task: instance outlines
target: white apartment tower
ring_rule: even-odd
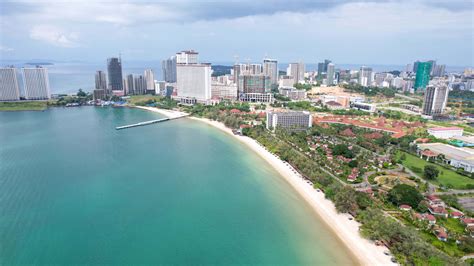
[[[146,83],[146,90],[149,91],[153,91],[155,90],[154,73],[152,69],[146,69],[144,72],[144,76]]]
[[[329,63],[327,66],[327,85],[332,85],[334,84],[335,76],[335,65],[333,63]]]
[[[23,68],[23,76],[25,95],[26,100],[46,100],[50,99],[50,89],[49,82],[48,73],[47,69],[39,66],[35,68]]]
[[[363,65],[360,69],[359,74],[359,84],[363,86],[371,86],[372,82],[372,68],[364,66]]]
[[[177,77],[176,88],[177,93],[175,98],[179,99],[182,103],[202,103],[207,104],[211,98],[211,72],[212,74],[211,64],[202,64],[198,63],[198,53],[192,50],[190,51],[183,51],[176,54],[176,79]]]
[[[300,62],[301,63],[290,63],[287,69],[287,75],[293,77],[294,81],[296,82],[303,83],[304,81],[305,67],[304,63]]]
[[[16,69],[13,67],[8,67],[4,68],[0,68],[0,101],[13,101],[20,100],[20,94],[18,82],[17,78]]]
[[[428,86],[426,89],[422,109],[422,114],[430,116],[443,114],[444,110],[446,106],[448,97],[449,89],[445,86]]]
[[[183,99],[194,99],[200,103],[207,103],[207,101],[211,99],[211,64],[177,64],[177,94],[178,98]]]
[[[270,81],[272,85],[277,85],[278,83],[278,64],[277,60],[273,59],[271,59],[265,58],[263,62],[263,74],[270,77]]]

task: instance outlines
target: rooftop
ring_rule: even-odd
[[[467,148],[461,148],[452,146],[447,144],[439,143],[427,143],[425,144],[418,144],[418,146],[421,150],[425,150],[427,149],[433,152],[441,154],[444,154],[447,159],[453,159],[471,164],[474,164],[474,150]]]
[[[464,129],[457,127],[436,127],[434,128],[430,128],[427,130],[432,131],[445,131],[460,130],[462,131]]]

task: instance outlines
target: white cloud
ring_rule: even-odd
[[[10,52],[15,50],[12,48],[0,45],[0,52]]]
[[[69,33],[66,32],[60,28],[52,25],[37,25],[32,28],[30,32],[30,38],[37,40],[46,42],[56,46],[69,48],[78,46],[77,39],[78,41],[78,34],[73,32]]]

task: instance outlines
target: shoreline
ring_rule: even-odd
[[[334,205],[330,200],[326,199],[322,191],[318,192],[289,165],[283,161],[277,156],[272,154],[255,140],[249,137],[236,135],[222,123],[204,118],[189,117],[187,118],[205,123],[228,134],[238,141],[244,144],[273,167],[293,188],[309,205],[315,213],[344,245],[354,258],[357,259],[360,265],[397,265],[391,261],[391,255],[385,255],[384,252],[390,250],[383,246],[377,246],[371,241],[360,236],[359,231],[360,224],[353,219],[349,220],[352,215],[338,213]],[[175,116],[184,113],[171,110],[164,110],[151,107],[139,108],[165,115]]]

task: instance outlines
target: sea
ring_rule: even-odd
[[[2,60],[0,63],[1,66],[12,65],[19,68],[24,67],[34,67],[35,63],[40,63],[47,62],[52,64],[42,65],[48,69],[51,93],[56,94],[68,94],[75,93],[80,89],[90,93],[94,89],[95,83],[95,72],[98,70],[106,71],[106,61],[102,62],[89,62],[75,61],[67,62],[44,60]],[[145,69],[153,69],[156,80],[162,80],[162,74],[161,63],[159,60],[153,61],[136,61],[122,60],[123,77],[129,74],[143,74]],[[350,69],[357,70],[363,65],[372,67],[375,72],[391,71],[395,70],[402,71],[407,66],[401,65],[360,64],[337,64],[335,68],[344,69]],[[465,67],[455,66],[447,66],[446,71],[449,73],[454,72],[461,73]],[[317,64],[306,64],[306,71],[317,71]],[[232,66],[233,62],[212,62],[213,65],[221,65]],[[278,65],[280,70],[286,70],[288,64],[282,63]],[[18,78],[21,89],[23,88],[22,81],[20,74],[21,71],[18,71]]]
[[[53,108],[38,112],[0,112],[0,265],[208,265],[351,265],[355,263],[351,254],[292,187],[263,159],[230,136],[204,123],[188,119],[183,119],[123,130],[115,130],[116,126],[160,118],[159,114],[137,109],[85,106],[70,108]]]

